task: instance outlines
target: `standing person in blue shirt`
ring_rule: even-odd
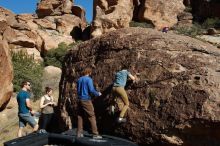
[[[101,93],[95,90],[93,83],[93,81],[91,77],[88,77],[91,75],[92,71],[92,69],[90,68],[85,68],[83,72],[83,76],[78,79],[77,83],[77,87],[78,103],[78,120],[77,137],[83,137],[82,131],[83,133],[83,115],[85,114],[88,118],[91,125],[92,132],[93,136],[93,138],[97,138],[98,139],[103,137],[101,136],[100,136],[98,131],[96,121],[96,117],[94,111],[93,103],[92,103],[90,94],[92,94],[95,96],[101,96]]]
[[[136,79],[137,78],[132,75],[131,74],[127,69],[126,71],[126,67],[123,67],[122,70],[118,71],[115,76],[115,79],[113,85],[112,91],[114,96],[116,97],[120,97],[124,103],[124,105],[121,111],[118,119],[117,120],[118,123],[126,122],[126,118],[124,118],[124,116],[126,112],[129,107],[129,100],[126,92],[124,88],[126,84],[127,80],[128,77],[132,79],[134,82]]]
[[[22,88],[18,94],[17,96],[18,110],[19,124],[18,137],[22,137],[23,128],[26,126],[26,123],[30,124],[30,125],[33,129],[33,131],[37,131],[39,126],[32,115],[35,113],[32,109],[32,107],[30,101],[30,95],[28,91],[30,91],[31,87],[31,86],[30,82],[26,81],[23,81],[21,87]]]

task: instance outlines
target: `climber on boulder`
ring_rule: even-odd
[[[127,82],[127,79],[128,77],[134,81],[135,81],[138,79],[134,76],[128,71],[126,66],[124,65],[121,69],[121,70],[116,73],[115,78],[113,85],[112,92],[114,96],[114,98],[120,97],[124,103],[124,105],[121,111],[120,112],[119,118],[117,120],[118,123],[126,122],[126,118],[124,118],[124,116],[126,112],[129,107],[129,100],[126,92],[124,88]]]

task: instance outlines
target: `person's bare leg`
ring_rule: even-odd
[[[17,135],[18,137],[22,137],[23,131],[23,127],[19,127]]]

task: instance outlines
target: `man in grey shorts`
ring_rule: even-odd
[[[23,129],[26,125],[27,122],[33,129],[33,131],[37,131],[39,126],[38,127],[38,123],[37,123],[32,115],[34,114],[34,110],[33,112],[30,101],[30,95],[28,91],[30,91],[31,87],[31,86],[30,82],[26,81],[23,81],[21,86],[22,88],[18,94],[17,97],[18,106],[18,110],[19,124],[18,137],[21,137],[22,135]]]

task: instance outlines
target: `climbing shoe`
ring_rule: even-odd
[[[117,121],[119,123],[123,123],[127,122],[126,118],[118,118]]]
[[[102,136],[100,135],[93,135],[93,139],[102,139]]]
[[[77,138],[81,138],[85,136],[81,133],[79,134],[77,134]]]

